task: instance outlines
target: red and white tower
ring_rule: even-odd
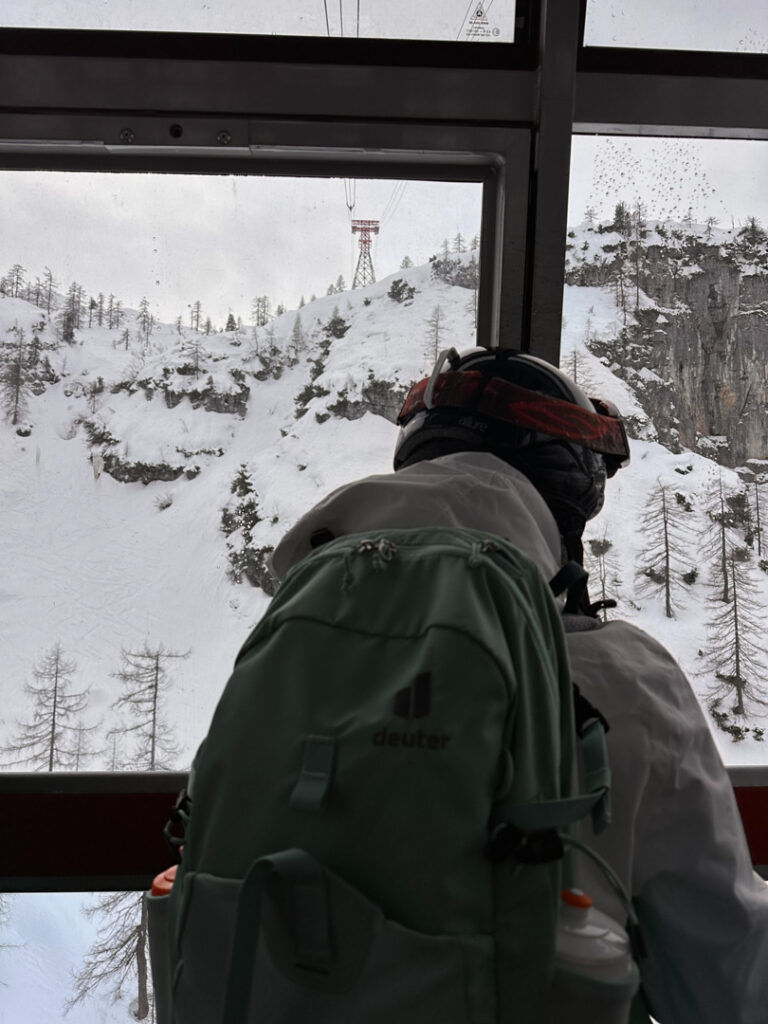
[[[375,282],[375,275],[371,257],[371,236],[380,232],[380,222],[376,220],[351,220],[352,234],[360,233],[359,247],[360,251],[352,285],[352,289],[362,287]]]

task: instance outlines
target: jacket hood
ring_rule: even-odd
[[[328,530],[334,537],[388,528],[398,529],[437,526],[474,529],[500,536],[519,548],[534,560],[548,579],[556,573],[561,563],[561,542],[557,526],[545,502],[525,476],[495,456],[486,453],[461,452],[414,464],[395,473],[371,476],[337,489],[310,510],[288,532],[273,553],[271,563],[274,574],[282,581],[291,567],[312,552],[311,537],[317,530]]]

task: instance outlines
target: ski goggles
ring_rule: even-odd
[[[427,394],[432,378],[427,378],[413,385],[396,420],[403,427],[418,413],[441,407],[467,409],[479,415],[572,442],[604,455],[614,457],[620,466],[626,465],[630,458],[629,443],[619,411],[612,402],[589,398],[596,411],[592,412],[570,402],[541,394],[498,377],[488,377],[485,373],[470,370],[438,374],[428,398]]]

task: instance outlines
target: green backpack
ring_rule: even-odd
[[[487,1024],[544,1021],[553,954],[569,824],[591,812],[599,828],[607,817],[608,779],[601,728],[588,728],[587,796],[575,797],[571,780],[575,737],[572,690],[561,613],[535,563],[502,539],[467,530],[431,528],[348,536],[323,545],[293,569],[243,647],[192,768],[183,856],[170,896],[148,896],[151,956],[159,1024]]]

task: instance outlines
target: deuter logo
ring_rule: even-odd
[[[393,705],[394,714],[411,722],[415,719],[424,718],[430,714],[432,680],[430,672],[420,674],[407,686],[396,693]],[[385,727],[374,734],[372,742],[377,746],[415,748],[434,751],[445,750],[451,738],[451,735],[426,732],[422,729],[406,731],[395,730]]]
[[[395,696],[393,711],[398,717],[412,719],[425,717],[430,713],[431,705],[431,673],[426,672],[418,675],[412,683],[399,691]]]

